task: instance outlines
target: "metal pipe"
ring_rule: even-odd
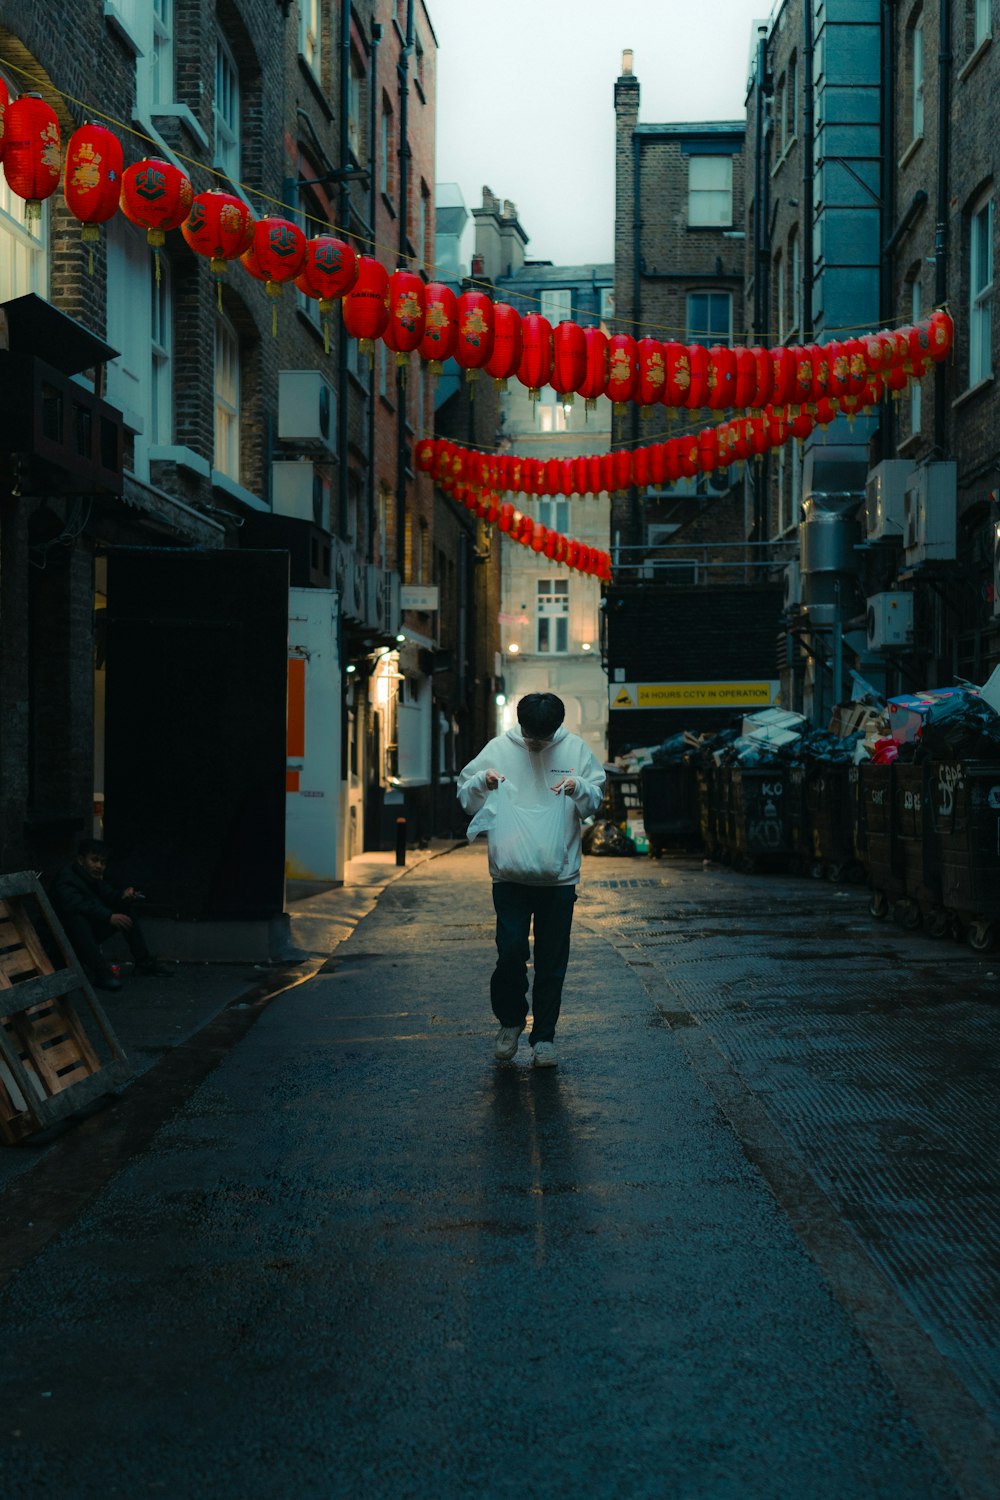
[[[805,0],[803,7],[803,160],[802,215],[801,310],[802,320],[801,339],[803,343],[813,342],[812,300],[814,276],[814,237],[813,230],[814,200],[814,93],[813,70],[814,45],[813,22],[813,0]]]
[[[338,198],[338,218],[340,227],[346,232],[350,221],[350,180],[346,175],[350,167],[349,144],[350,27],[351,21],[350,5],[344,5],[341,12],[339,129],[340,147],[339,153],[340,175]],[[348,513],[348,465],[347,338],[342,326],[338,338],[337,372],[338,376],[338,442],[337,535],[346,538]]]
[[[407,0],[407,12],[405,41],[397,67],[400,108],[399,145],[399,262],[402,267],[407,263],[409,251],[408,231],[408,207],[410,150],[408,138],[409,61],[414,47],[414,17],[413,0]],[[402,581],[405,576],[406,484],[408,449],[406,431],[406,412],[407,392],[405,380],[405,366],[397,366],[396,381],[397,403],[397,468],[396,477],[397,569]]]
[[[935,305],[940,306],[947,301],[947,262],[948,240],[950,126],[950,73],[952,60],[951,43],[952,15],[951,0],[939,0],[938,113],[937,211],[934,248],[935,268]],[[934,441],[939,457],[946,452],[946,363],[940,360],[935,366],[934,399]]]
[[[633,130],[632,145],[633,187],[633,216],[632,301],[631,316],[636,335],[640,332],[642,258],[641,253],[641,232],[642,222],[641,199],[641,137]],[[633,485],[630,490],[629,534],[637,544],[641,541],[641,528],[640,507],[637,487]],[[632,445],[639,440],[639,416],[638,403],[632,401],[630,420]]]
[[[369,199],[368,219],[373,227],[376,222],[377,212],[378,174],[376,168],[378,117],[378,50],[382,35],[381,23],[373,23],[371,30],[371,47],[369,77]],[[367,477],[368,539],[368,555],[370,561],[375,562],[375,533],[377,521],[376,428],[376,409],[373,390],[369,390],[367,421]],[[381,567],[386,568],[386,558],[380,555],[378,562]]]

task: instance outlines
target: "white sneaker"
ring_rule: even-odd
[[[532,1053],[532,1062],[535,1067],[558,1067],[558,1057],[553,1041],[540,1041],[533,1046]]]
[[[517,1026],[501,1026],[498,1031],[495,1043],[495,1056],[498,1061],[508,1061],[514,1058],[517,1051],[519,1038],[524,1029],[524,1024]]]

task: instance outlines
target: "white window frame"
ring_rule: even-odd
[[[599,318],[601,323],[605,325],[609,324],[613,321],[615,313],[615,293],[613,287],[601,287],[600,292],[600,303]]]
[[[911,435],[919,434],[922,423],[922,391],[921,382],[917,379],[912,379],[909,386],[910,404],[910,425]],[[910,293],[911,317],[914,324],[918,323],[922,314],[920,279],[916,278],[911,282]]]
[[[150,414],[150,443],[156,447],[173,444],[173,406],[172,373],[173,334],[172,325],[172,284],[170,263],[165,256],[161,256],[159,278],[152,272],[150,276],[150,349],[151,357],[149,410]]]
[[[541,578],[536,581],[536,645],[538,654],[551,655],[567,655],[569,650],[569,580],[564,578]],[[554,629],[550,623],[554,621]]]
[[[221,314],[216,314],[215,323],[213,394],[214,414],[214,455],[213,468],[236,484],[240,484],[240,354],[238,337],[231,323]]]
[[[32,223],[24,222],[25,201],[13,193],[0,172],[0,302],[32,292],[47,300],[49,293],[49,202],[44,200],[40,218]],[[22,86],[9,76],[0,72],[12,99],[22,91]]]
[[[914,22],[911,34],[911,114],[912,136],[913,141],[922,139],[924,131],[924,17],[922,12]]]
[[[686,298],[686,313],[688,337],[689,341],[708,344],[717,343],[731,346],[733,338],[733,294],[729,291],[720,291],[716,289],[695,289],[689,291]],[[724,299],[728,309],[727,331],[723,335],[710,326],[704,328],[696,326],[692,314],[692,301],[696,298],[708,298],[711,303]],[[708,322],[711,326],[714,322],[714,318],[710,315]]]
[[[733,199],[733,161],[731,156],[703,154],[693,154],[688,157],[688,227],[721,229],[732,227]],[[707,185],[696,180],[702,178],[724,178],[722,183],[714,181]],[[708,171],[708,165],[717,170]]]
[[[173,104],[175,97],[174,72],[174,0],[152,0],[152,46],[148,66],[148,87],[151,111],[155,114],[161,106]],[[163,87],[165,79],[168,87]]]
[[[970,218],[969,255],[969,386],[973,386],[992,375],[992,332],[991,328],[994,267],[993,261],[994,199],[992,191],[976,203]]]
[[[539,501],[538,507],[539,519],[548,529],[553,530],[566,534],[569,528],[569,503],[568,499],[547,498]]]
[[[238,67],[233,53],[221,32],[216,32],[215,92],[213,106],[214,132],[214,149],[213,164],[227,174],[232,182],[238,182],[240,167],[240,84]]]
[[[540,298],[540,311],[542,316],[546,318],[554,328],[562,321],[570,321],[572,314],[572,290],[568,288],[561,288],[542,291]]]
[[[321,79],[322,59],[322,25],[320,0],[300,0],[300,19],[298,48],[299,54],[317,79]]]

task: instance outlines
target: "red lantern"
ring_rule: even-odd
[[[901,366],[897,365],[890,369],[884,377],[885,386],[892,394],[894,400],[899,400],[902,394],[906,389],[910,380],[910,372]]]
[[[668,482],[668,461],[667,444],[663,443],[651,445],[649,464],[650,481],[655,488],[663,488]]]
[[[565,405],[573,404],[574,394],[584,382],[587,372],[587,350],[584,330],[578,325],[570,321],[561,321],[553,331],[553,368],[552,383],[561,402]]]
[[[194,197],[190,181],[182,171],[171,163],[157,158],[146,158],[124,169],[122,176],[121,211],[130,222],[147,230],[147,242],[156,250],[164,244],[166,231],[180,227],[188,215]]]
[[[838,413],[835,405],[829,397],[823,396],[816,403],[816,422],[824,431],[835,420]]]
[[[254,278],[264,282],[268,296],[275,298],[281,295],[285,283],[295,280],[303,268],[306,258],[306,236],[298,226],[286,219],[270,217],[258,220],[253,226],[250,244],[241,257],[242,264]]]
[[[383,336],[384,343],[396,354],[396,364],[401,367],[407,365],[409,353],[420,346],[425,330],[425,304],[424,283],[417,274],[401,268],[390,275],[387,290],[389,317]]]
[[[37,93],[26,93],[7,106],[5,128],[4,169],[8,185],[12,192],[26,201],[24,216],[26,223],[39,219],[41,214],[41,202],[52,194],[59,182],[61,163],[60,133],[57,116],[51,106]]]
[[[662,403],[666,387],[665,350],[663,342],[647,336],[636,344],[636,355],[638,367],[637,399],[642,406],[642,417],[648,417],[650,405]]]
[[[586,458],[587,477],[586,492],[596,497],[602,490],[603,486],[601,474],[601,460],[599,456],[594,456]]]
[[[691,382],[691,368],[688,348],[677,341],[670,341],[665,344],[666,383],[665,388],[665,404],[672,409],[685,405]]]
[[[706,405],[708,396],[708,377],[709,359],[707,347],[698,344],[693,344],[687,347],[690,366],[690,384],[684,405],[690,409],[699,409]]]
[[[499,529],[504,532],[509,532],[511,528],[514,511],[513,503],[507,502],[500,506],[499,510],[498,523]]]
[[[613,488],[617,490],[626,490],[632,482],[632,472],[631,453],[627,450],[616,450],[612,455]]]
[[[567,539],[566,555],[565,559],[567,566],[573,569],[577,569],[580,551],[580,543],[572,539]]]
[[[527,387],[532,400],[538,400],[542,387],[550,383],[554,354],[552,329],[549,321],[539,314],[527,314],[522,319],[522,356],[517,372],[518,381]]]
[[[506,390],[508,380],[516,374],[522,358],[522,331],[520,314],[508,304],[498,303],[493,306],[493,348],[485,367],[486,371],[494,380],[499,390]]]
[[[605,392],[615,405],[617,415],[624,415],[624,404],[635,399],[638,387],[638,360],[635,340],[627,334],[614,334],[608,342],[609,376]]]
[[[2,77],[0,77],[0,160],[2,160],[6,143],[6,113],[9,106],[9,93],[6,85]]]
[[[212,274],[220,278],[225,272],[227,262],[239,258],[247,250],[253,233],[254,221],[252,213],[243,200],[235,195],[219,191],[206,191],[193,198],[188,218],[180,226],[183,237],[192,250],[209,259]]]
[[[360,351],[371,356],[373,341],[381,337],[387,324],[389,315],[386,301],[388,282],[388,272],[374,257],[360,256],[357,264],[358,274],[356,282],[341,303],[344,327],[349,336],[358,339]]]
[[[848,392],[849,361],[841,341],[832,341],[823,347],[828,362],[828,392],[831,398],[837,399]]]
[[[709,362],[707,385],[707,405],[713,410],[722,410],[735,406],[737,361],[736,351],[728,346],[715,345],[708,350]]]
[[[860,393],[866,382],[869,372],[865,357],[864,346],[861,340],[856,338],[845,341],[842,347],[848,361],[847,388],[849,394],[856,395]]]
[[[794,386],[791,401],[799,405],[806,404],[811,400],[813,384],[812,346],[798,346],[791,351],[794,368]]]
[[[415,461],[418,471],[426,473],[431,471],[434,462],[435,450],[434,440],[426,439],[417,444],[415,451]]]
[[[811,401],[818,401],[828,396],[830,389],[830,366],[828,349],[820,345],[809,345],[809,349],[812,366],[812,380]]]
[[[70,211],[82,224],[81,239],[91,245],[89,269],[93,270],[93,244],[99,237],[98,225],[107,221],[119,210],[123,165],[123,151],[117,136],[104,126],[87,122],[73,133],[67,147],[64,183],[64,197]]]
[[[757,386],[757,363],[753,349],[742,347],[735,350],[735,390],[732,402],[733,407],[742,411],[755,405]]]
[[[544,546],[546,534],[546,529],[542,523],[537,522],[533,525],[531,541],[530,545],[533,551],[537,553],[541,552]]]
[[[699,433],[697,438],[699,466],[702,472],[707,473],[713,472],[718,466],[718,452],[716,434],[714,428],[706,428]]]
[[[751,351],[755,359],[757,374],[757,387],[753,405],[758,411],[771,401],[774,384],[773,364],[770,350],[762,346],[754,346]]]
[[[296,286],[305,295],[319,301],[320,311],[324,316],[332,311],[333,304],[351,290],[357,280],[358,270],[358,258],[356,252],[344,241],[328,236],[311,237],[307,242],[303,267],[296,279]]]
[[[784,346],[778,346],[771,350],[773,381],[770,397],[770,404],[777,406],[784,406],[796,400],[796,383],[797,371],[793,350]]]
[[[650,482],[649,448],[637,448],[632,455],[632,473],[635,485],[641,488],[647,488]]]
[[[584,397],[586,410],[593,410],[596,406],[597,398],[605,394],[609,376],[609,355],[608,338],[600,328],[589,327],[583,330],[586,349],[586,371],[583,381],[578,387],[578,393]]]
[[[614,479],[614,455],[609,452],[600,456],[600,490],[610,492],[615,488]]]
[[[945,359],[952,346],[954,335],[954,324],[949,314],[943,309],[938,309],[931,316],[928,326],[929,348],[930,357],[935,363]]]
[[[492,352],[493,344],[493,306],[489,298],[483,292],[467,291],[458,298],[457,311],[457,334],[454,355],[457,361],[467,372],[467,380],[475,380],[480,368],[486,364]]]
[[[442,373],[444,361],[451,356],[457,336],[457,299],[454,293],[447,285],[431,282],[424,289],[424,331],[418,349],[421,358],[429,363],[431,372],[437,377]]]

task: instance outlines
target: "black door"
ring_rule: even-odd
[[[148,897],[150,913],[193,919],[269,919],[283,910],[288,572],[287,552],[122,548],[109,551],[105,749],[105,833],[114,861]]]

